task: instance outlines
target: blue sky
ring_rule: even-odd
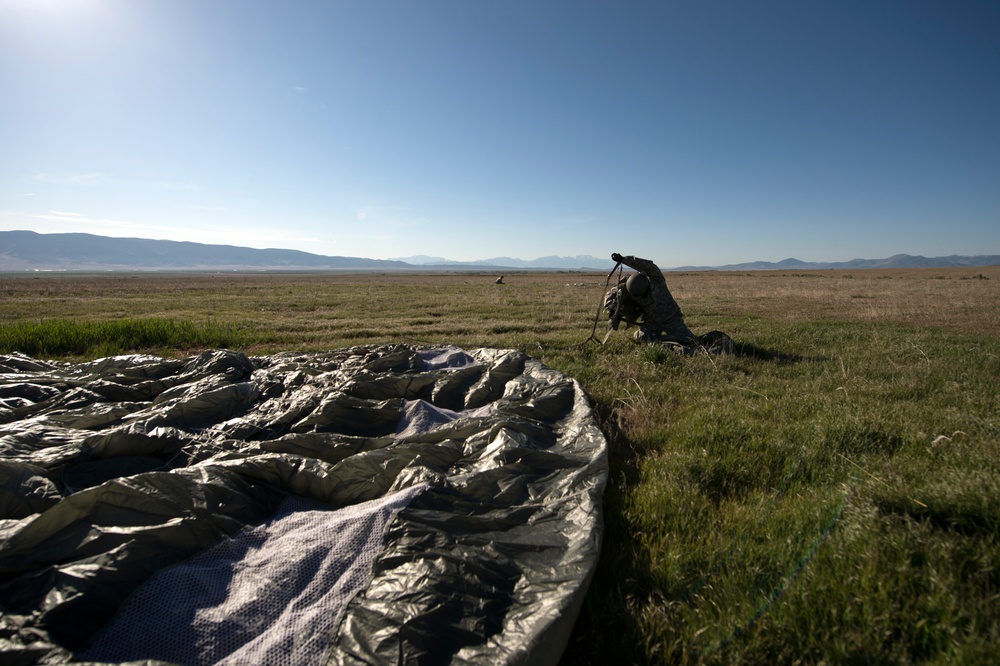
[[[877,258],[898,254],[1000,254],[1000,2],[705,1],[613,2],[518,0],[268,2],[243,0],[0,0],[0,230],[25,229],[299,249],[329,255],[390,258],[424,254],[458,260],[636,253],[668,266],[798,258],[809,262]]]

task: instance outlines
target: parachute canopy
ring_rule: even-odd
[[[214,351],[181,360],[134,354],[77,364],[35,360],[19,354],[0,356],[0,646],[4,661],[220,663],[553,663],[564,649],[598,557],[602,530],[601,497],[607,476],[606,444],[579,383],[517,351],[393,345],[252,357],[230,351]]]

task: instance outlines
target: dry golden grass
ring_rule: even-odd
[[[1000,266],[978,268],[800,271],[724,272],[667,274],[668,283],[675,297],[691,314],[698,312],[707,317],[732,317],[751,316],[792,322],[831,319],[898,322],[946,328],[959,331],[990,333],[1000,333],[1000,309],[987,305],[1000,303]]]
[[[303,333],[304,342],[337,342],[347,336],[381,338],[386,330],[408,337],[435,340],[443,335],[493,337],[504,334],[502,322],[510,322],[511,309],[536,318],[536,332],[577,327],[587,336],[607,274],[547,272],[509,274],[504,285],[493,284],[496,275],[468,273],[346,274],[212,274],[0,275],[0,314],[5,322],[62,318],[88,320],[121,317],[170,317],[184,319],[243,320]],[[745,317],[758,317],[791,322],[830,319],[903,322],[971,332],[1000,333],[1000,309],[987,305],[1000,303],[1000,267],[928,269],[667,273],[668,284],[694,327]],[[349,333],[359,330],[372,332],[371,337]]]

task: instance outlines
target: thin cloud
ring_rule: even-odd
[[[276,232],[264,229],[240,229],[238,233],[229,227],[184,227],[87,216],[77,213],[62,211],[50,211],[46,213],[27,216],[37,222],[29,225],[42,233],[60,233],[79,232],[116,237],[149,238],[215,244],[266,247],[285,247],[298,245],[313,246],[324,241],[318,237]]]
[[[118,185],[184,191],[201,191],[205,188],[198,184],[182,181],[138,181],[120,180],[98,172],[71,174],[52,174],[45,172],[40,172],[30,177],[34,181],[52,184],[67,185],[90,185],[99,184],[111,186]]]
[[[143,226],[127,221],[86,217],[82,214],[73,212],[51,210],[48,213],[29,216],[32,218],[48,222],[72,222],[77,227],[80,225],[89,225],[99,227],[104,227],[113,229],[128,228],[143,228]]]
[[[90,173],[63,175],[52,175],[44,172],[40,172],[31,177],[33,180],[50,183],[77,185],[84,185],[93,184],[103,179],[103,174],[94,172]]]

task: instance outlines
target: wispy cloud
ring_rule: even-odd
[[[29,230],[44,234],[59,233],[82,233],[121,238],[140,238],[192,242],[246,247],[296,249],[319,254],[332,254],[337,248],[338,236],[327,228],[321,231],[277,227],[269,222],[258,224],[179,224],[173,219],[166,223],[107,218],[68,211],[51,211],[35,214],[0,209],[0,230]]]
[[[294,86],[293,88],[296,92],[300,93],[304,93],[308,91],[309,90],[305,87],[301,86]]]
[[[71,174],[52,174],[45,172],[40,172],[33,175],[31,179],[37,182],[60,185],[82,186],[89,185],[123,186],[145,188],[190,191],[201,191],[205,189],[200,185],[192,182],[164,180],[140,181],[121,180],[98,172]]]
[[[73,223],[73,231],[80,231],[79,226],[109,230],[120,229],[141,229],[143,225],[138,225],[132,222],[105,218],[95,218],[86,216],[81,213],[51,210],[46,213],[29,216],[30,218],[47,222]],[[101,233],[99,230],[93,233]]]
[[[35,174],[32,179],[40,182],[75,185],[87,185],[97,183],[103,179],[103,174],[99,173],[66,174],[56,175],[41,172]]]
[[[242,227],[237,230],[231,225],[201,225],[181,226],[172,222],[168,224],[152,223],[92,216],[66,211],[49,211],[45,213],[32,215],[7,214],[15,223],[2,225],[14,228],[28,228],[43,233],[56,233],[79,232],[116,237],[146,238],[255,247],[298,248],[309,250],[327,239],[288,231],[277,231],[267,228]]]

